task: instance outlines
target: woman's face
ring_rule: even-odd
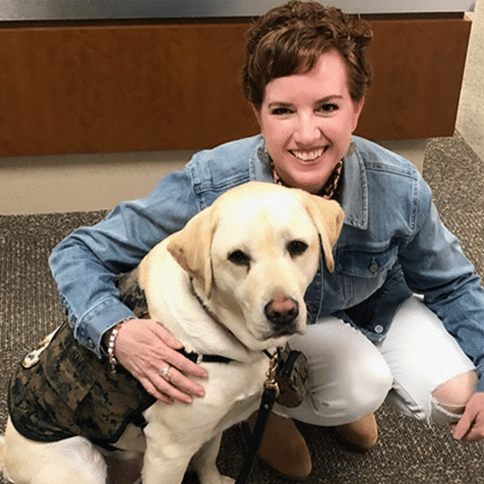
[[[321,55],[313,69],[305,74],[297,74],[274,79],[267,84],[263,103],[259,109],[254,108],[255,113],[275,168],[284,183],[291,187],[300,188],[312,193],[319,192],[338,163],[348,150],[364,101],[356,103],[351,99],[348,87],[346,65],[337,51],[332,50]]]

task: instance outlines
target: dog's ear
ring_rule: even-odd
[[[330,272],[334,272],[334,260],[332,254],[332,250],[340,234],[344,220],[344,211],[336,201],[323,199],[322,197],[310,194],[306,192],[302,192],[305,206],[313,221],[320,235],[327,267]]]
[[[167,248],[170,253],[182,268],[203,285],[207,296],[210,297],[211,290],[213,279],[211,259],[210,255],[213,235],[215,231],[216,223],[215,208],[209,207],[196,215],[190,219],[183,229],[171,235],[168,243]]]

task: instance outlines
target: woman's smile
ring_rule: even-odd
[[[326,151],[329,147],[320,148],[314,149],[310,151],[296,150],[288,150],[292,155],[299,160],[305,162],[314,162],[318,160]]]

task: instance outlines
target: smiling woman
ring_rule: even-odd
[[[333,49],[320,55],[315,65],[309,72],[290,75],[273,79],[266,85],[265,94],[260,108],[254,107],[254,111],[261,128],[261,133],[265,137],[268,152],[273,162],[274,168],[283,184],[303,189],[312,193],[319,193],[326,185],[332,174],[348,150],[353,132],[356,128],[359,116],[363,107],[364,99],[353,100],[348,88],[348,72],[342,56]]]

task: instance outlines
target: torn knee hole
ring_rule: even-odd
[[[447,411],[459,415],[463,413],[467,403],[475,391],[478,379],[477,373],[474,370],[457,376],[441,385],[431,393],[433,398],[434,398],[437,405]]]
[[[431,421],[436,423],[447,424],[455,423],[459,421],[465,407],[455,407],[443,406],[432,396],[431,415]]]

